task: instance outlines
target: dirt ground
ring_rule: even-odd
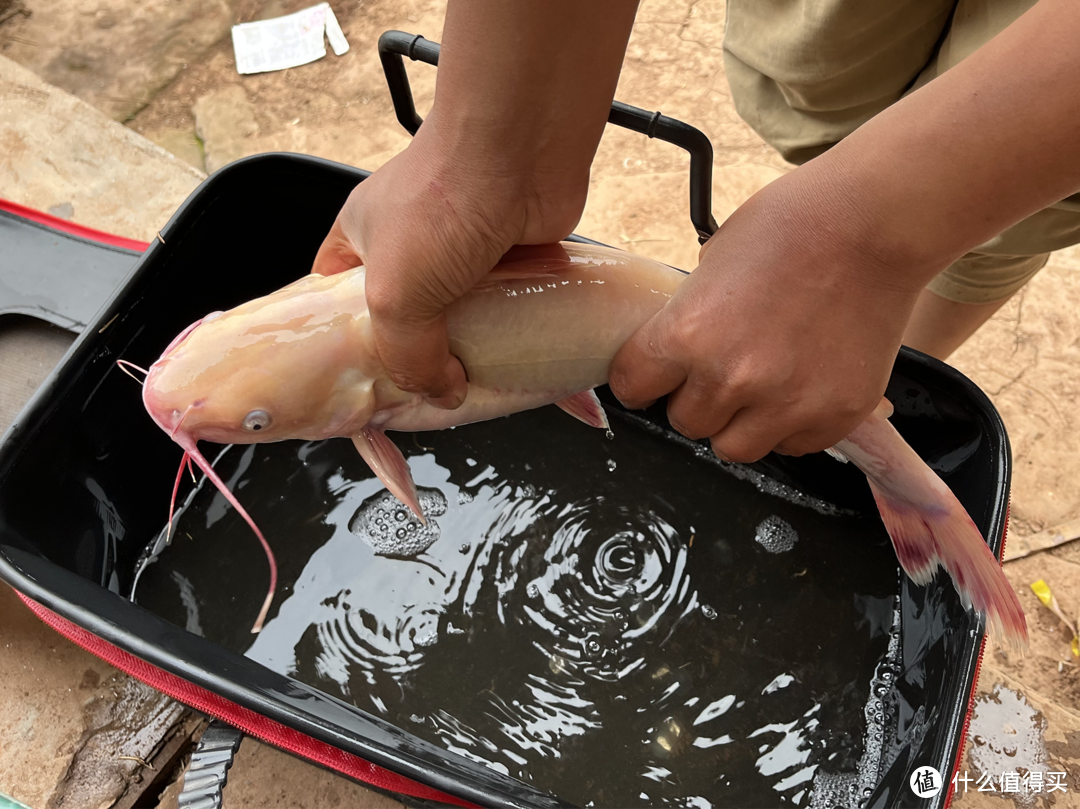
[[[347,54],[286,71],[250,76],[237,75],[229,30],[234,23],[275,16],[310,6],[307,0],[0,0],[0,53],[204,172],[249,154],[281,150],[308,153],[374,170],[409,142],[395,119],[374,45],[381,32],[397,28],[439,40],[444,4],[438,0],[333,0],[332,5],[352,48]],[[1080,248],[1056,253],[1045,270],[950,360],[987,392],[1004,418],[1012,443],[1014,464],[1011,537],[1034,535],[1080,518],[1080,442],[1076,404],[1080,401]],[[737,117],[729,96],[722,61],[724,2],[643,0],[617,94],[620,100],[682,119],[707,133],[716,148],[713,212],[721,221],[751,194],[790,168]],[[1080,614],[1080,546],[1079,542],[1006,563],[1006,572],[1022,600],[1033,632],[1032,652],[1023,660],[1009,660],[999,652],[987,653],[980,681],[982,725],[1002,718],[990,710],[1015,694],[1030,707],[1049,769],[1068,773],[1069,793],[1052,795],[1053,806],[1080,805],[1080,661],[1069,652],[1069,637],[1058,620],[1038,602],[1029,585],[1040,578],[1048,582],[1068,616]],[[578,232],[682,267],[693,268],[698,247],[688,216],[688,158],[680,149],[608,127],[594,166],[589,202]],[[281,754],[245,742],[235,778],[251,785],[260,783],[259,772],[272,772]],[[100,204],[74,205],[74,220],[148,239]],[[419,110],[425,112],[434,91],[434,68],[413,64],[409,69]],[[299,805],[299,793],[270,796],[237,790],[229,805]],[[1019,798],[971,790],[959,796],[959,805],[996,807]],[[971,741],[965,767],[975,776],[987,735]],[[8,186],[29,187],[27,179],[2,174],[5,156],[0,152],[0,196],[11,196]],[[18,775],[0,766],[0,791],[18,795]],[[316,802],[323,806],[361,805],[355,795]],[[1007,734],[1020,720],[1010,715],[1001,720]],[[38,680],[34,688],[61,688],[63,684]],[[52,206],[71,201],[69,197],[45,200]],[[10,631],[6,611],[0,634]]]

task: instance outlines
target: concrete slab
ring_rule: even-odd
[[[0,56],[0,197],[43,210],[68,203],[75,222],[148,242],[203,177],[203,173],[102,114],[88,104],[64,92],[57,92],[26,68]]]

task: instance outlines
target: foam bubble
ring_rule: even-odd
[[[438,490],[420,487],[417,491],[418,501],[427,521],[426,525],[422,524],[407,506],[402,503],[388,491],[384,490],[364,501],[350,522],[349,529],[365,540],[379,555],[412,557],[422,553],[438,540],[441,534],[440,526],[434,518],[443,515],[447,509],[446,497]]]
[[[756,529],[755,540],[768,552],[776,554],[792,550],[797,542],[798,536],[796,530],[788,523],[779,517],[771,516],[763,520]]]

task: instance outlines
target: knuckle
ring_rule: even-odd
[[[707,437],[713,431],[709,429],[707,415],[674,403],[668,406],[668,420],[674,430],[692,440],[696,440]]]
[[[366,279],[365,288],[365,295],[369,311],[374,318],[384,320],[399,320],[406,307],[405,300],[399,285],[385,283],[381,281],[381,273],[369,273]]]
[[[764,457],[772,448],[772,443],[739,434],[729,435],[723,433],[710,439],[710,443],[714,453],[723,459],[737,463],[753,463]]]

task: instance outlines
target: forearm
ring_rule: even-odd
[[[874,240],[880,250],[893,253],[905,278],[899,280],[920,287],[952,261],[1025,217],[1080,190],[1080,5],[1070,0],[1042,0],[1016,22],[964,61],[873,119],[824,156],[804,166],[846,212],[865,240]]]
[[[587,182],[589,169],[602,133],[614,93],[637,5],[636,0],[450,0],[447,11],[434,106],[431,117],[438,139],[466,163],[482,164],[494,174],[530,177],[555,189]]]

